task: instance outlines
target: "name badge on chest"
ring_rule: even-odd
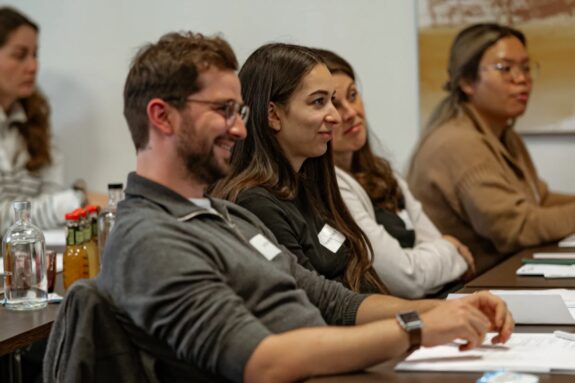
[[[320,244],[335,254],[346,240],[345,236],[334,228],[327,224],[326,223],[318,235],[318,237]]]
[[[270,241],[266,237],[261,234],[257,234],[249,240],[249,243],[261,254],[268,260],[272,260],[282,251],[277,247]]]

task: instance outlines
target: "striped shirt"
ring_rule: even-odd
[[[31,214],[33,223],[43,229],[51,229],[63,226],[65,213],[79,207],[82,200],[82,193],[62,187],[63,179],[63,170],[61,164],[61,156],[52,148],[53,159],[52,164],[34,172],[27,171],[26,164],[30,158],[23,138],[14,126],[15,123],[26,123],[26,116],[21,104],[15,103],[8,116],[0,106],[0,236],[4,234],[9,226],[13,225],[14,219],[11,203],[16,200],[27,200],[31,202]]]

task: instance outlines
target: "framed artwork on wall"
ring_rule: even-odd
[[[419,39],[420,101],[420,113],[422,125],[425,125],[433,109],[446,94],[442,89],[442,85],[447,81],[447,65],[450,46],[453,39],[460,30],[469,25],[481,22],[495,22],[519,29],[526,35],[528,48],[532,61],[537,62],[539,66],[539,72],[535,80],[527,111],[516,123],[517,132],[528,135],[549,134],[575,134],[575,0],[418,0]]]

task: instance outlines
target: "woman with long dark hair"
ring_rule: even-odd
[[[246,61],[239,74],[244,102],[251,107],[251,115],[247,125],[248,135],[244,141],[236,144],[232,154],[230,175],[216,185],[214,194],[231,200],[253,212],[273,231],[279,241],[298,257],[301,264],[331,279],[339,280],[355,291],[369,292],[384,291],[385,287],[373,269],[370,254],[369,241],[350,215],[338,191],[330,146],[333,125],[339,122],[339,116],[332,103],[334,91],[330,72],[321,58],[313,50],[299,46],[279,43],[265,45],[256,50]]]
[[[421,204],[413,197],[405,181],[393,171],[388,161],[375,155],[370,146],[364,104],[356,83],[354,70],[348,62],[332,51],[317,50],[325,61],[332,74],[336,92],[333,102],[341,117],[341,123],[334,127],[332,145],[339,188],[342,196],[354,219],[370,240],[373,250],[374,269],[393,295],[409,298],[417,298],[437,292],[450,282],[456,281],[467,271],[466,277],[472,274],[474,265],[472,256],[464,245],[451,236],[442,236],[422,209]]]
[[[419,198],[430,217],[442,232],[454,235],[470,247],[476,259],[478,271],[484,271],[499,261],[502,257],[524,248],[558,240],[575,232],[575,196],[551,192],[539,176],[523,141],[513,128],[515,120],[525,112],[537,70],[528,53],[526,39],[522,32],[510,27],[490,23],[473,25],[462,30],[456,37],[451,47],[448,71],[449,78],[444,87],[448,94],[433,112],[426,131],[412,159],[408,181],[415,195]]]

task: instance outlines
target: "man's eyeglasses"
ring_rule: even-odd
[[[221,101],[198,100],[196,99],[186,98],[185,102],[199,103],[202,104],[211,105],[213,109],[223,115],[225,119],[227,126],[232,126],[236,121],[237,116],[239,115],[243,123],[246,124],[249,117],[250,110],[249,106],[246,105],[233,100]],[[175,97],[171,97],[164,99],[167,101],[172,101],[179,100],[179,98]]]
[[[504,80],[509,82],[516,81],[522,76],[529,81],[536,79],[539,73],[539,64],[531,62],[521,63],[500,62],[493,64],[484,66],[483,69],[490,69],[498,71]]]

